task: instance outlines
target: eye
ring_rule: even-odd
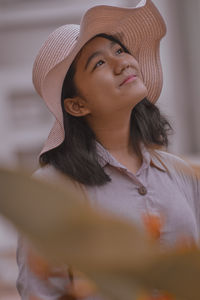
[[[120,54],[124,52],[123,48],[121,47],[117,49],[116,54]]]
[[[102,60],[100,60],[95,64],[94,69],[95,69],[99,67],[104,64],[104,61]]]

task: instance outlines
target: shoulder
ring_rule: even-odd
[[[195,174],[194,170],[193,170],[192,166],[187,160],[180,157],[176,155],[165,151],[157,150],[156,149],[155,154],[156,158],[161,160],[164,165],[165,165],[167,170],[170,174],[174,174],[174,175],[186,178],[194,178]]]
[[[36,170],[32,175],[33,178],[38,180],[45,181],[45,182],[57,185],[61,185],[61,187],[63,187],[77,190],[81,191],[82,195],[82,198],[87,199],[87,195],[86,190],[84,185],[72,179],[72,178],[58,170],[53,166],[49,164]]]
[[[62,183],[70,182],[74,182],[70,177],[64,174],[60,171],[58,170],[53,166],[49,164],[36,170],[32,175],[33,178],[36,179],[48,182],[57,184]]]
[[[47,165],[43,167],[41,167],[34,172],[32,176],[36,178],[40,178],[48,176],[55,176],[59,173],[58,172],[55,167],[52,167],[54,166],[47,164],[49,165]]]
[[[175,166],[176,164],[181,165],[187,167],[191,168],[190,167],[190,164],[184,159],[179,156],[176,155],[166,151],[156,150],[155,151],[156,156],[160,157],[163,161],[169,165],[173,165]]]
[[[200,182],[199,177],[190,162],[176,155],[163,151],[156,151],[157,154],[165,165],[166,165],[167,173],[171,178],[172,180],[180,189],[186,196],[186,198],[190,200],[190,202],[194,202],[194,204],[199,203],[200,187]]]
[[[48,178],[50,178],[48,179],[54,178],[62,175],[61,174],[57,169],[56,171],[56,168],[51,165],[47,164],[49,165],[47,165],[43,167],[41,167],[35,171],[32,175],[33,178],[43,179]]]

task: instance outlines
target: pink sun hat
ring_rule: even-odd
[[[139,63],[144,82],[148,91],[147,99],[155,104],[161,92],[163,82],[159,48],[161,38],[166,34],[166,28],[164,20],[151,0],[142,0],[137,7],[131,8],[125,8],[102,5],[90,8],[83,16],[80,25],[69,24],[60,27],[51,33],[40,49],[33,66],[33,83],[37,92],[41,96],[56,119],[43,148],[41,154],[57,147],[64,141],[65,135],[63,120],[63,114],[61,104],[61,94],[63,82],[66,74],[69,68],[76,56],[84,45],[92,38],[98,34],[103,33],[117,37],[126,47]]]

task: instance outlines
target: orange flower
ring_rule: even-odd
[[[65,267],[61,268],[57,267],[57,268],[50,266],[46,260],[34,252],[33,250],[29,249],[28,254],[28,263],[29,267],[33,273],[43,280],[47,280],[49,278],[47,277],[54,276],[63,277],[67,276],[68,272]]]
[[[153,239],[158,240],[160,237],[161,233],[161,229],[163,225],[163,221],[160,216],[151,214],[144,214],[143,217],[143,221],[146,229],[149,234]]]

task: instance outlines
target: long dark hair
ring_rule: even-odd
[[[73,80],[76,69],[76,58],[70,67],[65,77],[63,84],[61,98],[61,102],[63,114],[65,134],[65,138],[62,144],[55,148],[45,153],[40,156],[40,164],[42,165],[50,164],[68,176],[81,183],[92,186],[105,184],[111,180],[99,163],[98,156],[96,149],[96,139],[94,133],[85,120],[84,117],[75,117],[66,112],[64,108],[64,99],[69,97],[72,98],[75,96],[77,91]],[[158,108],[145,98],[133,108],[130,121],[130,141],[133,149],[140,159],[142,155],[140,146],[142,142],[147,148],[158,146],[161,147],[168,147],[168,134],[172,129],[169,123],[164,116],[162,116]],[[100,34],[99,36],[106,38],[121,45],[125,52],[129,53],[126,47],[115,37],[104,34]]]

